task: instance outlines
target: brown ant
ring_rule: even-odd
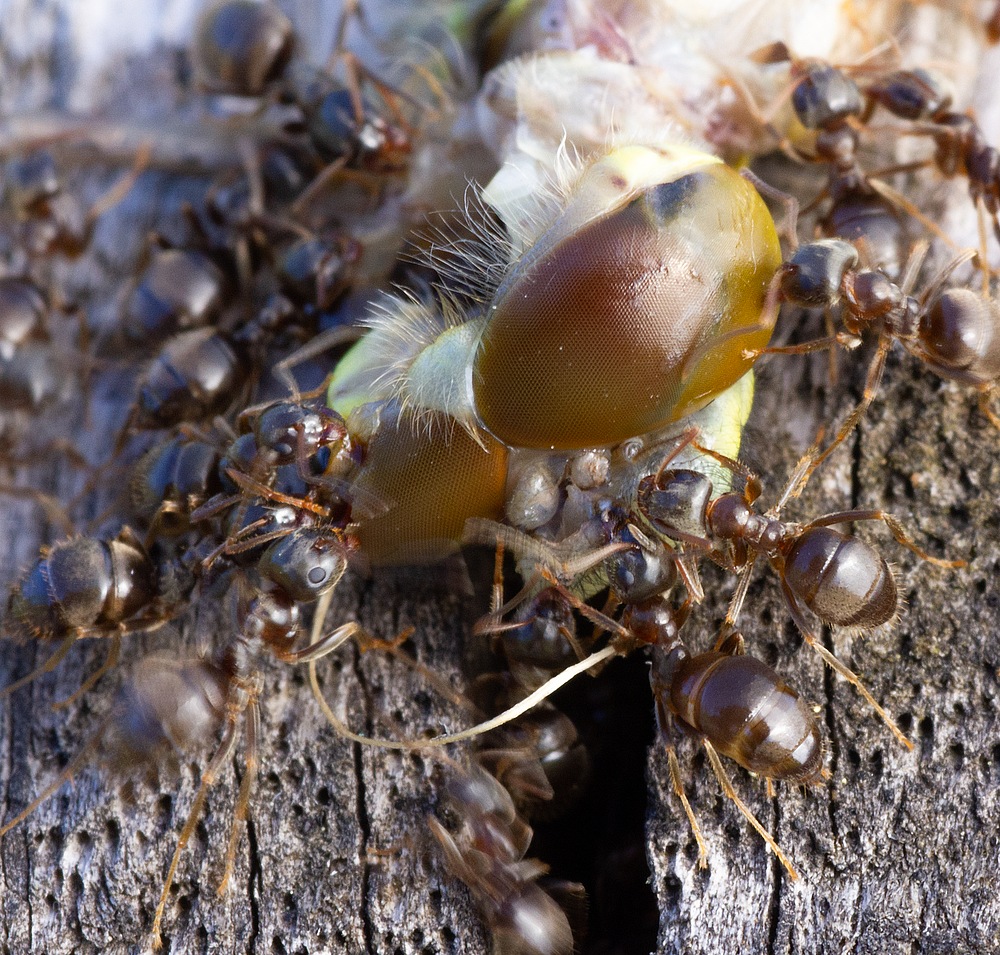
[[[226,289],[223,273],[207,255],[192,249],[168,249],[156,250],[133,284],[125,301],[120,328],[131,346],[144,347],[186,330],[207,325],[219,314]]]
[[[381,195],[381,178],[404,171],[410,153],[413,131],[403,112],[405,97],[374,77],[343,45],[347,22],[358,10],[345,6],[337,30],[334,58],[343,65],[344,82],[331,73],[293,60],[295,39],[290,22],[278,9],[245,0],[220,0],[202,15],[191,53],[198,85],[209,93],[261,99],[283,103],[298,113],[298,121],[290,125],[290,131],[305,140],[311,166],[318,170],[310,182],[298,190],[290,211],[295,219],[309,216],[316,202],[335,183],[354,182]]]
[[[899,167],[900,172],[933,164],[946,178],[961,174],[967,178],[970,195],[975,205],[992,219],[995,237],[1000,241],[1000,150],[987,142],[978,124],[972,116],[951,110],[951,97],[934,75],[922,69],[896,71],[881,78],[865,91],[870,101],[869,113],[877,103],[895,116],[913,122],[912,128],[905,130],[907,134],[929,136],[935,143],[934,159]]]
[[[968,249],[942,268],[918,298],[909,292],[923,253],[918,247],[902,283],[898,286],[879,270],[859,267],[859,255],[852,244],[839,240],[821,240],[799,247],[779,270],[774,280],[780,298],[806,308],[831,308],[840,305],[844,330],[829,337],[797,345],[768,348],[767,352],[789,354],[803,353],[839,345],[852,349],[861,343],[864,332],[873,331],[877,336],[877,349],[869,367],[861,400],[841,425],[835,438],[815,459],[806,476],[819,466],[859,423],[878,391],[890,346],[896,341],[940,376],[978,389],[980,408],[993,425],[1000,428],[1000,419],[988,404],[1000,373],[1000,321],[994,299],[963,288],[941,288],[952,272],[977,254]]]
[[[886,71],[875,67],[872,80],[859,84],[846,69],[820,60],[795,58],[781,42],[760,50],[754,58],[763,63],[791,63],[790,102],[802,127],[815,132],[814,153],[805,153],[774,131],[766,114],[760,114],[761,122],[779,137],[783,151],[797,161],[827,163],[829,173],[824,195],[830,197],[831,207],[821,223],[825,234],[865,245],[870,260],[894,274],[897,270],[901,230],[892,208],[901,209],[947,243],[953,244],[938,226],[902,194],[878,178],[890,173],[908,172],[934,165],[945,176],[965,175],[973,203],[993,220],[995,233],[1000,242],[1000,152],[987,142],[974,118],[951,109],[951,96],[938,77],[924,69]],[[885,168],[869,175],[858,161],[861,134],[878,106],[910,124],[898,134],[926,136],[935,140],[934,158]],[[781,96],[772,109],[784,100]]]
[[[147,536],[151,538],[180,536],[191,529],[191,514],[211,497],[222,490],[219,468],[221,456],[217,443],[181,427],[176,433],[146,451],[133,468],[130,480],[130,494],[133,514],[149,531]]]
[[[815,636],[804,612],[809,609],[823,624],[868,631],[893,621],[899,609],[895,579],[889,565],[870,544],[834,529],[833,525],[872,520],[884,522],[897,541],[922,559],[944,568],[965,567],[965,561],[950,561],[932,557],[912,542],[897,519],[883,510],[850,510],[826,514],[804,524],[782,521],[778,515],[788,499],[797,493],[816,465],[811,453],[803,458],[777,503],[762,516],[752,509],[762,490],[760,480],[741,463],[709,449],[699,449],[746,480],[744,491],[723,493],[713,499],[711,479],[696,472],[668,468],[677,450],[695,439],[690,431],[662,464],[658,472],[643,479],[638,486],[637,507],[648,527],[659,537],[708,555],[722,566],[740,573],[740,580],[729,606],[720,641],[735,629],[757,557],[765,557],[779,576],[785,603],[805,641],[839,674],[855,686],[903,745],[912,750],[912,744],[864,686],[854,672],[829,652]]]
[[[192,56],[198,85],[207,92],[245,97],[259,97],[282,76],[294,50],[295,38],[291,22],[275,5],[250,0],[221,0],[207,9],[200,17],[193,42]]]
[[[81,256],[89,246],[97,223],[103,214],[118,205],[133,187],[149,161],[150,151],[148,144],[144,144],[137,153],[132,170],[128,172],[87,210],[64,188],[52,152],[42,149],[8,160],[4,169],[3,197],[7,206],[13,211],[18,227],[19,245],[29,257],[41,259],[54,255],[75,259]]]
[[[827,778],[821,733],[814,714],[797,693],[775,670],[745,653],[742,635],[733,631],[714,651],[692,655],[677,636],[687,613],[670,608],[661,597],[630,608],[621,622],[639,639],[652,645],[653,661],[650,677],[661,735],[667,754],[671,781],[687,815],[699,849],[699,866],[707,865],[707,846],[684,790],[675,748],[678,736],[688,731],[700,739],[723,791],[766,842],[793,880],[799,877],[795,867],[732,786],[717,753],[727,756],[749,771],[766,778],[769,794],[775,779],[798,785],[812,785]]]
[[[180,661],[154,658],[143,661],[121,691],[109,718],[55,780],[33,802],[0,829],[0,839],[28,816],[76,774],[104,738],[109,741],[113,760],[121,764],[154,757],[165,750],[178,750],[203,743],[206,738],[221,733],[221,739],[203,772],[197,794],[178,839],[162,889],[151,932],[154,949],[161,946],[160,928],[179,860],[194,831],[208,793],[243,734],[245,773],[241,779],[219,892],[224,891],[231,876],[235,853],[258,771],[260,726],[259,700],[265,684],[261,668],[267,657],[294,664],[312,661],[333,651],[358,631],[358,624],[348,623],[301,648],[294,648],[301,635],[297,617],[279,594],[242,588],[237,603],[238,632],[210,659]]]
[[[58,394],[64,373],[59,369],[48,328],[49,306],[38,284],[27,278],[5,277],[0,280],[0,399],[5,410],[17,408],[37,409]]]

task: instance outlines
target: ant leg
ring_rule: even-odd
[[[734,631],[736,622],[744,604],[751,578],[756,556],[754,553],[741,574],[736,588],[731,599],[721,631],[720,640]]]
[[[925,229],[952,249],[956,248],[956,243],[939,225],[923,213],[920,209],[903,194],[880,179],[871,177],[866,180],[876,192],[894,206],[900,209],[920,223]]]
[[[713,647],[713,652],[718,652],[733,656],[740,656],[745,655],[745,640],[741,632],[737,630],[733,630],[727,631],[724,626]]]
[[[987,390],[981,392],[979,396],[979,407],[981,411],[987,418],[994,427],[1000,430],[1000,418],[990,405],[990,397],[994,389],[992,386]]]
[[[227,722],[223,737],[204,774],[174,851],[156,910],[151,932],[152,946],[155,951],[162,947],[160,928],[169,896],[169,891],[174,879],[181,856],[193,833],[209,790],[214,783],[222,766],[230,757],[237,741],[238,713],[230,713],[227,717]]]
[[[759,498],[762,492],[762,484],[760,478],[745,463],[714,450],[696,443],[693,446],[700,452],[712,458],[732,472],[744,478],[746,503],[749,507]]]
[[[856,674],[825,647],[812,633],[794,595],[783,580],[782,588],[789,610],[806,643],[815,650],[828,665],[854,686],[857,690],[882,719],[903,746],[909,750],[913,750],[913,744],[901,730],[892,718],[875,699]]]
[[[304,395],[300,393],[293,375],[291,369],[302,363],[340,346],[353,344],[363,337],[365,329],[355,326],[351,327],[331,328],[314,337],[277,363],[274,367],[275,374],[288,388],[295,402],[314,395],[318,397],[327,391],[323,385],[313,393]]]
[[[25,676],[3,688],[0,692],[0,699],[7,697],[46,673],[52,672],[64,658],[78,638],[78,634],[74,632],[64,639],[53,654],[41,664]]]
[[[493,581],[490,602],[490,615],[497,615],[503,603],[504,584],[503,577],[503,563],[505,551],[503,540],[498,537],[496,542]]]
[[[780,848],[772,836],[760,822],[749,807],[741,800],[735,790],[715,749],[709,741],[703,738],[702,742],[714,772],[726,797],[733,801],[739,810],[753,827],[761,836],[787,871],[792,880],[797,880],[799,875],[789,859]]]
[[[945,569],[954,569],[969,566],[966,560],[946,560],[932,556],[917,545],[907,534],[902,524],[895,516],[879,509],[865,510],[858,509],[825,515],[805,525],[805,528],[831,525],[835,524],[874,520],[882,521],[890,530],[897,542],[911,551],[923,560]]]
[[[670,742],[665,742],[667,754],[670,777],[675,794],[679,797],[690,825],[698,847],[698,867],[703,869],[708,867],[708,848],[696,817],[685,792],[679,764],[674,745]]]
[[[562,584],[547,569],[543,568],[539,571],[542,578],[566,599],[583,616],[602,630],[614,633],[618,636],[627,640],[632,637],[631,632],[616,621],[608,617],[587,604]]]
[[[537,590],[540,580],[572,580],[615,553],[630,549],[630,545],[623,542],[609,544],[583,555],[565,560],[560,559],[559,553],[565,543],[553,544],[537,540],[518,530],[488,519],[470,517],[466,522],[463,534],[463,544],[502,544],[516,555],[519,561],[530,560],[534,567],[533,571],[521,573],[525,581],[520,591],[505,604],[481,618],[473,627],[473,636],[496,632],[505,625],[502,618],[532,596]]]
[[[363,631],[362,627],[357,623],[352,621],[337,628],[300,650],[284,652],[275,652],[275,656],[281,661],[295,664],[312,662],[334,651],[347,641]]]
[[[824,350],[833,350],[837,345],[851,350],[861,345],[861,339],[847,332],[839,332],[831,335],[794,345],[776,346],[771,346],[745,354],[755,357],[762,355],[781,354],[787,355],[798,354],[806,354]]]
[[[675,563],[678,573],[691,601],[695,603],[700,603],[704,601],[705,594],[697,564],[694,556],[682,552],[677,555]]]
[[[814,442],[798,461],[777,501],[767,512],[769,516],[777,517],[790,499],[799,496],[815,469],[814,458],[823,440],[825,433],[825,426],[821,426]]]
[[[480,620],[475,631],[476,635],[492,635],[514,631],[530,626],[537,620],[537,616],[524,620],[503,622],[495,619],[491,615]],[[559,633],[570,646],[578,660],[582,660],[587,654],[579,639],[565,627],[561,625],[557,628]],[[595,631],[593,640],[588,642],[592,644],[606,631],[599,623],[595,623]],[[604,611],[594,611],[603,618],[610,619]],[[556,585],[557,590],[561,593],[561,589]]]
[[[655,480],[658,481],[663,472],[668,469],[669,465],[683,449],[691,444],[700,436],[700,428],[689,428],[682,433],[675,439],[667,439],[676,441],[675,445],[661,463],[655,474]],[[654,443],[653,448],[659,446]]]
[[[110,647],[107,655],[101,666],[90,675],[81,685],[78,689],[65,699],[60,700],[53,704],[53,710],[69,706],[74,703],[86,693],[108,672],[116,666],[119,661],[121,646],[121,637],[116,635],[110,638]]]
[[[231,537],[224,540],[202,560],[202,566],[205,571],[209,570],[220,556],[241,552],[237,549],[230,549],[231,545],[235,548],[233,541],[242,539],[255,529],[265,525],[269,518],[263,517],[240,529],[238,533],[239,537]],[[250,549],[249,546],[243,549]]]
[[[605,545],[587,554],[565,560],[560,558],[559,553],[566,541],[554,544],[538,540],[516,529],[485,518],[473,518],[467,520],[464,528],[462,542],[466,544],[480,544],[491,545],[502,541],[505,547],[511,550],[519,560],[528,559],[563,580],[571,580],[615,554],[630,549],[632,545],[622,542]]]
[[[47,521],[57,527],[63,537],[72,537],[76,531],[76,526],[70,517],[68,512],[55,496],[46,493],[33,488],[10,485],[0,485],[0,495],[21,499],[27,499],[38,505],[43,511]]]
[[[881,333],[876,353],[870,366],[861,400],[844,421],[831,443],[809,463],[802,476],[799,487],[799,493],[815,471],[851,433],[861,420],[875,398],[885,369],[886,360],[891,340],[886,334]]]
[[[401,645],[411,638],[416,629],[412,626],[406,628],[395,637],[388,640],[374,637],[362,630],[357,638],[360,652],[381,651],[389,654],[418,674],[443,697],[458,707],[469,711],[478,717],[482,715],[482,711],[460,692],[455,690],[448,682],[432,669],[401,649]]]
[[[677,735],[677,730],[672,715],[668,712],[663,703],[664,687],[658,685],[654,678],[655,666],[650,676],[655,704],[655,712],[661,739],[666,750],[671,781],[675,793],[681,802],[698,846],[698,868],[706,868],[708,864],[708,848],[699,824],[685,792],[674,740]]]
[[[242,490],[268,500],[287,505],[303,510],[307,510],[322,517],[328,517],[330,512],[327,508],[306,499],[285,494],[268,487],[234,468],[227,468],[226,473]]]
[[[239,494],[231,494],[219,493],[210,498],[190,513],[189,519],[192,524],[198,523],[216,516],[228,508],[238,505],[244,501],[244,496]]]
[[[106,192],[98,198],[86,215],[86,228],[88,232],[102,215],[118,205],[134,187],[142,174],[148,166],[152,155],[153,143],[148,140],[141,144],[137,152],[133,168],[128,172]]]
[[[765,198],[770,199],[784,207],[785,215],[779,230],[779,235],[783,235],[792,251],[797,249],[799,243],[797,229],[799,210],[799,202],[796,196],[778,189],[760,178],[748,166],[740,170],[740,175],[745,179]]]
[[[259,769],[258,742],[260,735],[260,714],[257,700],[250,700],[245,711],[244,735],[245,743],[245,772],[241,782],[235,806],[226,853],[224,871],[217,890],[219,897],[224,894],[232,874],[237,846],[245,824],[250,799]]]

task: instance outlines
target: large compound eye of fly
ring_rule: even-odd
[[[763,201],[747,181],[712,156],[681,148],[669,154],[638,147],[615,150],[583,172],[558,219],[523,256],[501,284],[488,309],[488,322],[475,355],[472,381],[478,418],[507,445],[567,449],[606,445],[648,432],[696,411],[740,378],[751,366],[743,351],[764,348],[770,338],[771,322],[761,320],[768,286],[782,259],[774,223]]]
[[[364,555],[375,566],[429,562],[455,552],[467,519],[474,516],[499,520],[503,514],[508,457],[507,449],[488,435],[481,436],[481,444],[441,412],[398,411],[392,404],[381,412],[379,426],[369,442],[366,459],[353,488],[359,502],[374,501],[370,514],[356,514],[355,532]]]

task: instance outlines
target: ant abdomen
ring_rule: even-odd
[[[165,536],[177,536],[190,530],[189,515],[222,487],[218,474],[219,452],[210,442],[178,435],[147,451],[134,468],[130,488],[134,514],[145,524],[154,525],[158,533]]]
[[[872,629],[890,621],[896,614],[898,603],[895,579],[886,561],[866,542],[828,527],[809,527],[792,542],[786,553],[782,578],[789,591],[828,625]]]
[[[995,302],[968,288],[952,288],[943,292],[922,318],[920,329],[920,349],[922,355],[942,377],[980,387],[988,385],[1000,378],[1000,310]]]
[[[198,23],[192,53],[198,84],[209,93],[242,96],[259,96],[282,74],[292,55],[295,39],[291,23],[277,7],[244,0],[223,0],[204,11]]]
[[[217,410],[232,398],[240,377],[239,361],[227,342],[210,327],[180,333],[168,341],[140,379],[137,403],[137,423],[143,426],[168,426],[182,420],[203,417]]]
[[[158,595],[154,564],[131,532],[126,529],[112,540],[80,537],[59,542],[40,558],[11,592],[8,603],[8,618],[17,628],[45,639],[62,638],[74,630],[112,631],[150,605]]]
[[[716,652],[710,652],[682,659],[673,674],[665,702],[673,713],[708,739],[716,749],[750,771],[769,778],[804,784],[818,780],[822,774],[823,754],[822,739],[817,722],[806,704],[775,670],[753,657]]]

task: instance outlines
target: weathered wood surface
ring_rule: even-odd
[[[793,519],[853,506],[891,509],[934,552],[970,559],[969,569],[949,573],[919,562],[876,526],[863,528],[896,563],[908,605],[895,629],[868,637],[833,636],[832,645],[911,735],[916,750],[906,753],[851,688],[831,675],[794,632],[773,580],[761,567],[743,623],[752,648],[819,706],[829,745],[830,782],[805,793],[785,789],[768,801],[760,784],[734,769],[734,783],[800,869],[803,878],[793,885],[732,805],[721,801],[716,782],[692,746],[685,764],[688,790],[710,845],[710,869],[697,871],[693,840],[656,748],[633,772],[648,772],[650,801],[647,847],[660,917],[660,952],[986,953],[1000,950],[996,872],[1000,858],[1000,634],[1000,526],[998,437],[963,392],[894,357],[885,388],[862,427],[787,513]],[[239,755],[217,786],[181,864],[165,920],[166,951],[226,953],[488,952],[489,939],[464,889],[447,875],[426,834],[425,818],[437,805],[445,769],[432,758],[386,753],[339,741],[324,723],[301,672],[277,666],[267,676],[261,775],[229,892],[215,897],[241,763]],[[212,744],[185,761],[178,776],[120,781],[91,766],[5,839],[0,849],[0,952],[143,952],[168,861]],[[25,805],[95,731],[113,701],[114,675],[74,707],[52,710],[101,659],[101,647],[79,644],[57,671],[4,700],[0,716],[0,802],[6,819]],[[429,591],[409,578],[368,581],[352,576],[340,586],[330,620],[356,618],[378,635],[415,625],[419,659],[458,681],[464,632],[482,605],[451,584]],[[347,648],[321,665],[328,694],[358,728],[415,733],[464,722],[416,676],[380,655]],[[819,421],[839,420],[854,397],[826,405],[823,363],[774,359],[762,381],[750,454],[775,492]],[[0,580],[9,581],[32,560],[47,533],[40,510],[29,502],[3,498],[0,503]],[[202,605],[184,627],[127,639],[122,669],[150,651],[180,656],[214,644],[227,611]],[[101,268],[113,273],[129,260],[119,247],[125,229],[142,232],[142,198],[123,203],[99,234]],[[14,476],[65,498],[80,479],[53,458]],[[87,434],[107,446],[101,426],[120,417],[125,383],[98,399]],[[716,584],[714,607],[702,608],[690,642],[707,646],[728,590]],[[8,682],[35,664],[35,653],[4,643],[0,682]],[[51,427],[70,434],[81,409],[72,409]],[[619,952],[635,951],[623,926]]]

